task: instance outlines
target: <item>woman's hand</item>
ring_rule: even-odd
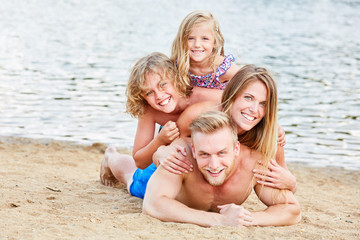
[[[187,156],[186,150],[185,148],[175,144],[176,145],[162,146],[160,147],[153,156],[153,161],[157,166],[161,164],[164,168],[170,172],[177,174],[188,173],[188,172],[193,170],[193,166],[191,162],[187,159],[186,154]]]
[[[282,126],[278,125],[278,145],[281,145],[279,146],[284,147],[286,143],[285,134],[285,132]]]
[[[280,189],[287,189],[295,193],[297,188],[296,179],[294,175],[287,169],[280,166],[276,161],[272,160],[271,159],[268,166],[268,170],[254,169],[253,171],[258,183],[267,186]]]

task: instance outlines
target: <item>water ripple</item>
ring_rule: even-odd
[[[131,148],[136,128],[136,120],[125,113],[125,90],[130,68],[138,58],[152,51],[158,51],[169,54],[170,46],[182,18],[189,12],[196,9],[209,9],[218,17],[225,40],[225,52],[235,54],[237,64],[252,63],[270,68],[278,80],[279,96],[279,121],[287,133],[286,158],[290,161],[300,161],[319,166],[339,166],[360,170],[360,48],[359,13],[360,1],[261,1],[236,3],[232,1],[223,2],[220,9],[216,0],[200,2],[190,1],[181,2],[159,1],[161,8],[154,8],[152,2],[140,0],[126,2],[109,0],[105,1],[61,1],[30,0],[26,1],[6,1],[0,5],[1,16],[0,21],[0,112],[1,116],[0,125],[1,135],[22,136],[36,138],[51,138],[89,143],[98,141]],[[258,9],[266,9],[260,15]]]

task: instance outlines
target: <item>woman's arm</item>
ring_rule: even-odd
[[[214,110],[220,110],[220,105],[215,101],[203,101],[205,102],[200,102],[192,105],[185,109],[185,110],[180,116],[177,121],[177,125],[179,129],[180,133],[180,137],[190,137],[191,133],[189,127],[192,121],[203,112]]]
[[[254,175],[257,179],[257,183],[262,184],[265,186],[276,188],[278,189],[289,190],[294,193],[296,192],[297,186],[296,179],[295,177],[288,169],[281,166],[275,161],[271,160],[268,165],[268,169],[267,170],[257,169],[253,169]]]
[[[279,124],[278,131],[278,145],[276,155],[276,161],[270,160],[267,170],[257,169],[254,170],[254,175],[257,179],[258,183],[263,184],[266,186],[272,187],[280,189],[287,189],[295,193],[297,189],[297,184],[295,176],[289,171],[286,165],[284,153],[285,137],[285,132],[283,128]]]

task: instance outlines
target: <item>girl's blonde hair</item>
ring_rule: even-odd
[[[140,117],[144,114],[145,108],[149,105],[144,97],[145,91],[145,79],[148,73],[154,73],[159,75],[161,79],[167,78],[174,86],[178,94],[183,97],[190,95],[191,91],[183,82],[178,80],[178,75],[176,67],[173,61],[170,60],[165,54],[157,52],[152,53],[139,59],[134,66],[129,77],[128,83],[126,91],[127,100],[126,105],[126,112],[131,114],[134,117]]]
[[[215,58],[217,54],[224,56],[224,39],[220,29],[218,21],[215,16],[211,13],[207,11],[202,11],[194,11],[190,13],[185,17],[181,23],[176,36],[173,42],[172,47],[171,58],[176,64],[179,72],[180,78],[187,86],[192,87],[189,77],[190,60],[188,52],[188,38],[191,32],[195,25],[207,22],[212,32],[215,39],[215,46],[209,61],[212,63],[212,68],[214,68],[214,64]]]
[[[277,147],[278,128],[277,125],[277,91],[276,82],[265,68],[257,67],[254,65],[244,65],[234,76],[227,86],[222,96],[222,103],[223,111],[230,115],[233,104],[236,99],[241,93],[251,82],[258,81],[262,82],[266,86],[267,92],[266,110],[263,119],[254,127],[239,137],[240,143],[244,144],[251,148],[256,150],[263,154],[267,164],[269,160],[275,158]]]

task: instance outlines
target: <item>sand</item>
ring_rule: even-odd
[[[289,163],[289,167],[299,181],[296,196],[302,207],[302,220],[300,224],[284,227],[251,227],[247,228],[225,227],[205,228],[190,224],[165,223],[141,213],[142,200],[129,195],[123,185],[108,188],[99,182],[99,169],[106,146],[102,144],[87,146],[51,141],[39,141],[16,138],[2,138],[0,145],[0,239],[360,239],[360,171],[352,171],[339,168],[312,168],[301,164]],[[254,194],[243,204],[247,209],[254,210],[264,209],[264,205],[258,201]]]

